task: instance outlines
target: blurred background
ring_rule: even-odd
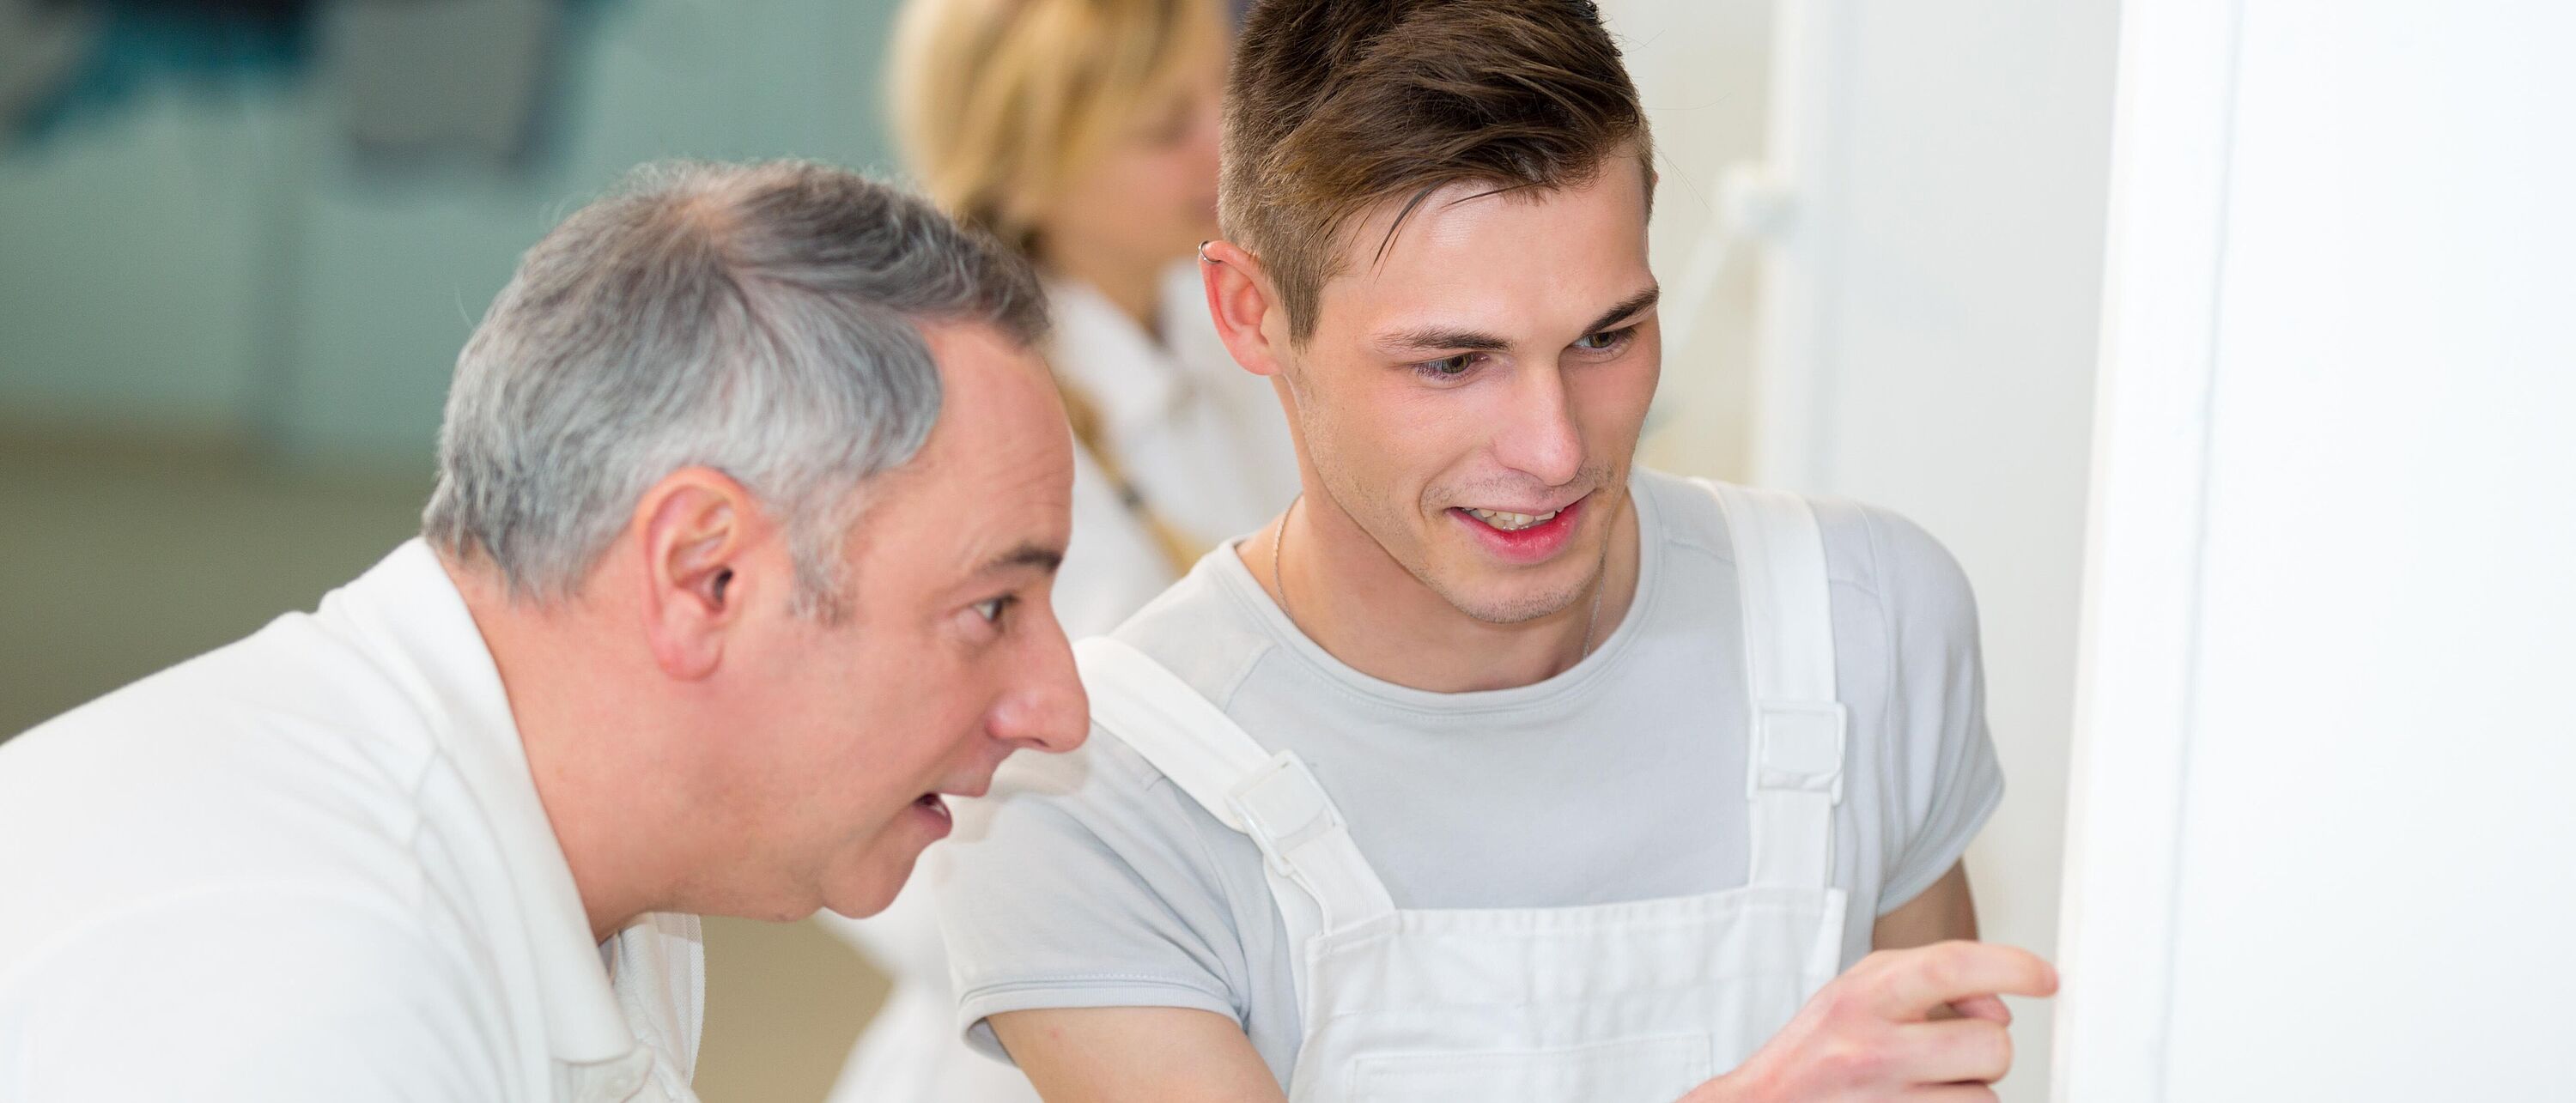
[[[2063,916],[2071,975],[2100,995],[2075,1020],[2025,1007],[2009,1101],[2048,1098],[2053,1048],[2101,1072],[2067,1099],[2530,1098],[2531,1076],[2462,1092],[2419,1090],[2405,1044],[2341,1045],[2343,1087],[2324,1096],[2279,1087],[2316,1070],[2245,1048],[2291,1022],[2353,1024],[2364,1011],[2456,1005],[2464,982],[2506,987],[2512,972],[2463,949],[2392,994],[2337,996],[2343,949],[2378,953],[2485,916],[2564,916],[2576,885],[2417,844],[2449,834],[2565,843],[2576,823],[2477,790],[2569,776],[2566,697],[2530,693],[2563,671],[2576,595],[2542,564],[2576,544],[2565,505],[2576,454],[2543,417],[2576,406],[2564,326],[2570,166],[2560,113],[2576,91],[2535,49],[2576,34],[2564,7],[2487,0],[2419,18],[2408,4],[2195,0],[2121,8],[2113,0],[1607,0],[1651,116],[1663,170],[1652,240],[1666,295],[1666,374],[1644,458],[1659,467],[1862,498],[1912,515],[1959,556],[1981,601],[1991,722],[2011,791],[1969,858],[1988,937],[2056,954]],[[0,736],[313,602],[414,532],[456,349],[523,251],[561,215],[645,159],[801,157],[897,172],[885,92],[892,0],[0,0]],[[886,983],[820,925],[709,924],[710,995],[699,1085],[707,1099],[823,1100]],[[2373,903],[2369,923],[2329,904],[2391,877],[2366,863],[2289,881],[2389,805],[2410,807],[2406,875],[2448,871],[2442,891]],[[2355,521],[2380,505],[2344,474],[2388,479],[2414,502],[2468,503],[2427,526]],[[2444,817],[2391,765],[2470,762]],[[2318,760],[2383,765],[2286,790],[2226,784]],[[2467,697],[2407,688],[2432,647]],[[2070,785],[2090,860],[2063,889]],[[2387,602],[2402,582],[2450,578],[2441,602]],[[2356,700],[2307,728],[2273,704]],[[2474,569],[2502,548],[2537,589]],[[2574,973],[2563,942],[2528,929],[2555,956],[2521,965]],[[2549,1015],[2482,1019],[2537,1029]]]

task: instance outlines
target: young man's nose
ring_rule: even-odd
[[[1511,410],[1496,421],[1500,434],[1495,443],[1496,456],[1504,465],[1551,487],[1571,482],[1583,467],[1583,444],[1573,420],[1562,372],[1555,365],[1520,372],[1510,400]]]

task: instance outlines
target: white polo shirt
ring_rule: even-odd
[[[140,681],[0,745],[0,1100],[325,1101],[686,1100],[701,1022],[704,952],[694,916],[652,916],[598,945],[538,795],[496,669],[462,599],[433,553],[416,539],[306,614],[287,614],[249,638]]]

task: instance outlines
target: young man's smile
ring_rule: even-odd
[[[1555,507],[1490,508],[1484,507],[1452,507],[1446,512],[1460,523],[1468,533],[1495,557],[1511,563],[1541,563],[1558,555],[1568,547],[1582,519],[1586,497]]]

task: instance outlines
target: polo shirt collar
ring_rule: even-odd
[[[576,1065],[630,1061],[640,1045],[622,1012],[564,854],[540,800],[499,673],[460,592],[433,550],[415,537],[332,598],[414,696],[443,751],[480,807],[497,840],[532,952],[551,1053],[559,1061]]]

